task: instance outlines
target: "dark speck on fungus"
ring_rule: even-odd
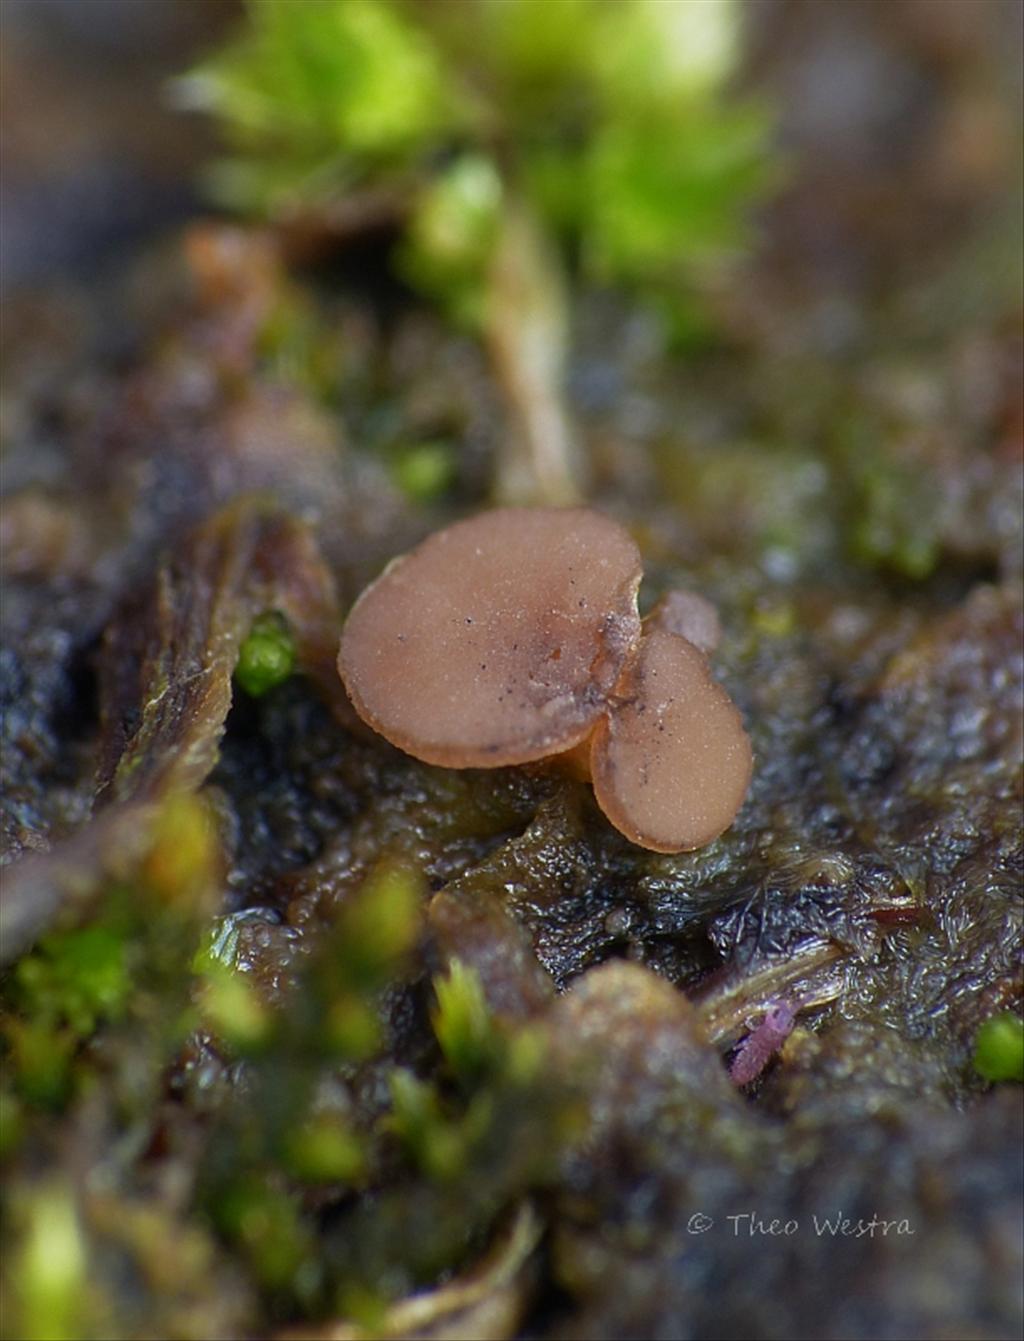
[[[704,599],[687,593],[671,593],[656,609],[642,632],[635,599],[641,576],[640,554],[626,531],[602,514],[579,508],[498,509],[448,527],[392,563],[355,603],[344,628],[337,665],[358,714],[391,743],[426,762],[452,767],[492,767],[556,758],[593,780],[597,801],[611,822],[634,843],[665,853],[687,850],[707,844],[731,824],[748,786],[753,758],[739,714],[711,674],[706,655],[718,641],[717,613]]]

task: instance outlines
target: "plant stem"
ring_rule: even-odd
[[[505,504],[572,504],[582,499],[581,465],[575,447],[565,399],[565,379],[568,332],[567,286],[559,260],[535,217],[523,201],[511,195],[505,205],[490,272],[484,323],[485,341],[505,399],[508,416],[508,436],[499,458],[495,488],[498,502]]]

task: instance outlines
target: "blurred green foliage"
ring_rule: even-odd
[[[9,1009],[0,1022],[0,1031],[9,1053],[12,1080],[21,1098],[34,1107],[58,1111],[68,1102],[74,1087],[73,1062],[76,1050],[102,1023],[123,1019],[128,1011],[132,984],[129,969],[133,931],[125,891],[115,887],[108,896],[101,919],[88,926],[57,931],[44,938],[32,952],[19,961],[6,987]]]
[[[923,486],[919,473],[880,446],[863,454],[852,470],[854,491],[851,534],[853,556],[866,567],[884,568],[911,579],[920,580],[931,575],[939,560],[939,520],[936,500],[928,496],[927,482]]]
[[[939,561],[942,516],[937,486],[917,460],[907,458],[902,448],[899,425],[890,423],[884,415],[870,415],[851,407],[835,432],[835,459],[847,480],[848,496],[843,515],[849,552],[857,564],[920,581],[932,575]]]
[[[130,868],[122,861],[118,880],[84,869],[81,881],[99,880],[86,922],[81,912],[70,913],[19,961],[4,981],[0,1006],[0,1039],[4,1052],[0,1099],[0,1157],[9,1162],[8,1212],[3,1221],[3,1257],[11,1264],[0,1289],[0,1307],[6,1335],[54,1340],[104,1334],[101,1291],[93,1288],[87,1249],[96,1236],[83,1217],[82,1193],[66,1151],[73,1146],[85,1167],[101,1146],[106,1180],[116,1183],[133,1143],[146,1136],[163,1089],[167,1066],[194,1026],[190,968],[220,881],[219,850],[205,803],[190,794],[165,797],[151,820],[149,847]]]
[[[455,960],[430,984],[420,955],[428,885],[409,862],[385,858],[328,910],[285,987],[268,985],[247,935],[247,912],[212,920],[222,877],[216,830],[203,800],[174,794],[158,804],[147,849],[119,879],[98,890],[87,922],[72,918],[52,930],[16,967],[4,984],[0,1037],[6,1055],[0,1089],[0,1153],[11,1176],[3,1242],[16,1270],[0,1290],[12,1335],[51,1337],[103,1334],[108,1315],[125,1321],[119,1334],[135,1334],[136,1310],[158,1309],[164,1334],[199,1336],[223,1286],[226,1334],[234,1334],[249,1300],[275,1320],[355,1310],[365,1317],[474,1255],[501,1214],[547,1182],[573,1129],[576,1100],[566,1077],[551,1076],[543,1033],[494,1016],[476,973]],[[43,1179],[68,1139],[80,1143],[85,1163],[103,1161],[103,1186],[97,1194],[66,1178]],[[112,1300],[102,1271],[92,1287],[96,1253],[138,1282],[136,1304]],[[169,1201],[145,1171],[157,1167],[174,1170],[173,1186]],[[167,1243],[188,1241],[192,1261],[169,1268]],[[401,1040],[416,1017],[433,1024],[411,1051]],[[336,1229],[325,1231],[319,1209],[330,1205]]]
[[[20,1234],[11,1273],[11,1308],[18,1325],[17,1335],[27,1341],[71,1341],[83,1335],[88,1281],[85,1248],[72,1193],[62,1177],[52,1176],[38,1185],[30,1195],[15,1196],[11,1212]],[[7,1329],[12,1318],[5,1318],[5,1335],[16,1335]]]
[[[215,169],[210,182],[220,198],[241,209],[273,212],[324,198],[360,184],[375,173],[400,171],[461,119],[430,41],[390,6],[371,0],[256,0],[248,6],[248,21],[234,43],[212,62],[193,73],[182,88],[185,97],[220,113],[233,156]]]
[[[410,499],[421,504],[428,504],[443,496],[456,480],[456,454],[452,446],[445,442],[425,442],[401,447],[394,452],[391,459],[391,471],[393,479]]]
[[[776,179],[779,165],[770,144],[771,118],[762,106],[728,89],[738,61],[740,9],[734,0],[306,0],[249,0],[247,21],[231,44],[178,83],[181,101],[216,113],[229,153],[211,172],[209,185],[218,199],[236,209],[276,218],[328,208],[345,194],[367,189],[392,193],[407,224],[399,253],[401,267],[417,286],[439,298],[457,320],[478,325],[496,236],[511,197],[526,203],[593,278],[630,284],[671,315],[672,302],[684,312],[696,274],[734,254],[746,241],[750,207]]]
[[[17,996],[28,1018],[67,1023],[80,1037],[90,1034],[100,1020],[115,1017],[122,1012],[130,985],[125,953],[124,918],[119,923],[97,923],[71,932],[60,932],[44,938],[34,952],[19,961],[14,972]]]
[[[398,260],[405,274],[416,286],[441,298],[455,321],[472,328],[483,322],[484,285],[482,281],[497,241],[503,186],[494,162],[483,153],[466,152],[459,155],[419,189]]]
[[[156,1300],[174,1334],[199,1335],[222,1264],[231,1268],[224,1314],[237,1320],[247,1298],[276,1319],[356,1309],[366,1316],[471,1255],[501,1213],[548,1180],[576,1109],[566,1078],[551,1076],[543,1034],[494,1016],[476,973],[456,960],[430,984],[419,955],[428,887],[420,870],[404,861],[384,859],[330,910],[286,989],[268,987],[246,937],[246,913],[212,920],[221,860],[211,817],[201,799],[177,794],[159,803],[148,848],[121,880],[100,890],[89,921],[61,924],[23,958],[5,983],[0,1033],[6,1053],[0,1093],[0,1152],[13,1174],[4,1236],[17,1268],[0,1300],[19,1336],[103,1335],[107,1287],[86,1290],[94,1251],[106,1254],[139,1281],[139,1309]],[[103,1195],[41,1176],[70,1130],[88,1151],[103,1151]],[[138,1195],[139,1171],[153,1159],[188,1176],[186,1203]],[[168,1285],[166,1241],[189,1235],[195,1261]],[[398,1041],[416,1014],[434,1027],[411,1054]],[[326,1233],[317,1208],[331,1205],[338,1229]],[[179,1097],[167,1124],[166,1097]]]
[[[428,1075],[380,1059],[395,1048],[388,1002],[415,999],[415,945],[421,933],[422,880],[412,867],[386,862],[345,899],[269,1028],[252,1048],[238,1022],[215,1020],[202,1008],[208,1027],[218,1027],[218,1047],[246,1061],[245,1086],[222,1093],[207,1140],[198,1193],[206,1216],[221,1237],[242,1255],[271,1311],[356,1311],[368,1316],[398,1295],[458,1264],[474,1231],[484,1231],[508,1203],[543,1181],[558,1151],[557,1136],[570,1131],[568,1091],[547,1076],[545,1044],[530,1028],[504,1026],[491,1014],[477,974],[456,961],[434,983],[437,1004],[431,1016],[441,1064],[427,1057]],[[352,1201],[340,1218],[338,1232],[323,1239],[306,1198],[315,1189],[337,1202],[341,1192],[377,1187],[369,1201]],[[246,979],[231,935],[215,935],[198,962],[208,987],[223,974]],[[357,1113],[344,1083],[371,1076],[383,1102],[375,1119]]]
[[[130,1104],[142,1103],[168,1048],[182,1043],[192,1025],[188,1002],[189,968],[220,877],[218,848],[205,804],[191,795],[166,798],[154,819],[148,851],[128,878],[111,881],[99,892],[90,923],[59,925],[22,958],[4,983],[0,1032],[10,1065],[4,1076],[16,1095],[34,1109],[61,1110],[88,1084],[93,1070],[83,1054],[84,1045],[106,1029],[128,1039],[141,1055],[125,1065],[133,1089]]]

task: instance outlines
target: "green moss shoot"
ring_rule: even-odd
[[[282,617],[272,611],[261,615],[255,620],[248,635],[240,647],[235,672],[235,681],[252,697],[260,697],[289,678],[294,671],[296,654],[294,641]]]
[[[438,975],[433,982],[438,1004],[433,1016],[433,1027],[443,1052],[456,1075],[464,1079],[477,1079],[489,1071],[500,1051],[500,1043],[478,974],[459,960],[452,960],[446,976]]]
[[[1009,1011],[990,1018],[981,1025],[975,1039],[973,1062],[976,1071],[988,1081],[1024,1081],[1024,1021]]]
[[[395,0],[249,0],[246,23],[225,50],[178,82],[179,100],[217,116],[228,153],[211,174],[212,189],[224,204],[271,219],[328,206],[332,200],[368,188],[394,194],[407,227],[398,252],[405,274],[464,324],[479,324],[503,217],[513,197],[575,252],[587,272],[601,280],[628,284],[664,308],[672,294],[687,308],[697,272],[732,257],[749,242],[748,210],[779,178],[779,159],[770,142],[773,119],[762,105],[725,92],[739,62],[741,9],[735,0],[666,5],[642,0],[528,0],[408,5]]]

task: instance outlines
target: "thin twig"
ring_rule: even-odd
[[[581,462],[576,451],[565,399],[565,382],[568,323],[566,286],[560,262],[524,203],[513,200],[507,203],[490,273],[485,319],[485,339],[506,403],[510,430],[499,461],[496,483],[497,501],[508,504],[572,504],[583,497]]]

